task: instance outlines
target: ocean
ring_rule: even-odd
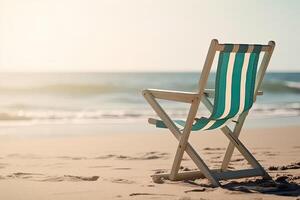
[[[140,120],[144,120],[150,117],[155,117],[155,114],[142,96],[141,91],[146,88],[151,88],[166,89],[188,91],[197,91],[197,86],[200,73],[196,72],[184,73],[158,73],[0,73],[0,124],[23,124],[80,123],[134,123]],[[300,122],[300,88],[300,73],[272,73],[268,72],[265,77],[262,88],[264,95],[258,97],[249,117],[257,120],[272,118],[283,119],[296,118],[295,123]],[[189,107],[188,104],[164,101],[162,101],[162,105],[173,118],[185,118]],[[206,88],[213,88],[214,84],[215,74],[211,74]],[[199,117],[208,115],[207,110],[201,105],[198,114]]]

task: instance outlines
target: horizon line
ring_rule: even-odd
[[[68,71],[52,70],[54,71],[48,70],[50,71],[39,71],[33,70],[35,71],[0,71],[0,74],[7,73],[201,73],[201,71],[192,70],[184,71],[180,70],[176,71],[177,70],[169,71],[164,70],[162,71],[147,71],[149,70],[141,71],[135,71],[131,70],[125,71],[92,71],[94,70],[86,71],[76,70]],[[300,69],[299,71],[291,70],[270,70],[267,72],[276,73],[300,73]],[[211,72],[216,72],[216,70],[211,70]]]

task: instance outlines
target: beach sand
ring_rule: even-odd
[[[156,173],[164,172],[170,170],[177,145],[177,141],[168,131],[147,126],[139,129],[126,129],[120,128],[111,133],[105,133],[106,130],[92,125],[34,125],[30,126],[23,126],[1,127],[0,144],[0,200],[37,200],[52,199],[58,200],[97,199],[173,199],[179,200],[230,199],[298,199],[300,194],[300,126],[295,126],[276,128],[250,128],[242,132],[241,139],[263,166],[277,182],[275,184],[256,178],[241,179],[222,182],[223,187],[213,188],[206,179],[200,179],[193,181],[184,181],[174,182],[165,180],[158,184],[153,182],[150,175]],[[204,133],[192,134],[190,140],[210,167],[216,168],[220,166],[228,141],[222,133],[217,131],[209,131]],[[249,168],[247,163],[236,150],[229,168],[234,169]],[[186,154],[182,163],[182,171],[197,169],[190,159]]]

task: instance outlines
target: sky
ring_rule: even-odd
[[[38,72],[59,71],[63,72],[84,71],[106,72],[133,71],[201,71],[211,39],[216,38],[221,43],[258,43],[265,44],[270,40],[276,41],[276,47],[269,67],[269,71],[300,71],[299,53],[300,41],[300,1],[296,0],[199,0],[0,0],[0,72]]]

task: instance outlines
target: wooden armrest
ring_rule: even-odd
[[[175,101],[187,103],[189,103],[193,102],[193,100],[200,97],[200,94],[196,92],[188,92],[178,91],[168,90],[150,89],[145,89],[147,90],[143,90],[143,95],[150,94],[154,97],[160,99]],[[213,98],[215,97],[215,90],[213,89],[205,89],[204,92],[204,94],[206,97]],[[262,91],[258,91],[257,95],[263,95],[263,93]]]
[[[143,95],[147,94],[148,93],[155,97],[155,98],[168,100],[181,102],[190,103],[194,100],[194,99],[199,98],[200,94],[199,93],[189,92],[177,91],[167,90],[149,89],[145,89],[147,90],[143,90]]]

